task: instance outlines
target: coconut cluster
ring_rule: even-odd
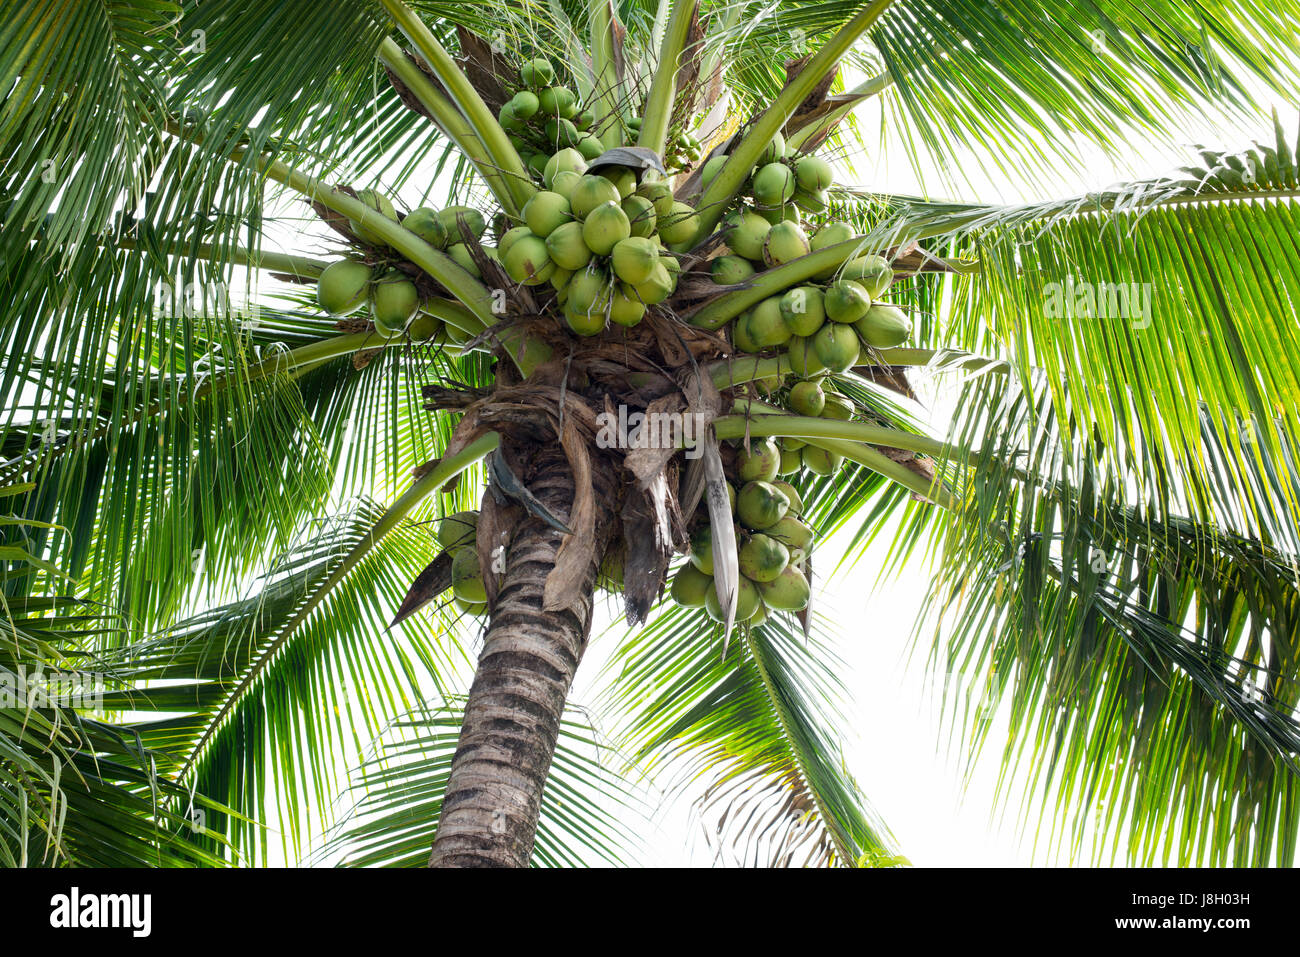
[[[479,511],[460,511],[444,517],[438,527],[437,540],[443,551],[451,557],[451,589],[455,606],[462,612],[483,617],[487,614],[487,594],[476,544]]]
[[[903,344],[911,333],[910,320],[900,308],[880,301],[894,281],[891,264],[879,255],[864,255],[824,271],[806,283],[760,301],[733,321],[730,331],[733,346],[740,353],[786,352],[795,375],[803,379],[846,371],[857,363],[864,347],[887,348]],[[783,265],[822,249],[854,238],[854,227],[842,221],[822,221],[829,206],[827,190],[833,185],[833,168],[821,157],[790,151],[779,132],[764,150],[742,190],[748,197],[721,220],[727,252],[711,261],[711,275],[716,283],[727,285],[747,282],[758,272]],[[700,176],[706,188],[727,161],[726,154],[710,158]],[[773,391],[781,384],[767,381],[764,385]]]
[[[545,58],[535,58],[521,65],[519,71],[522,88],[514,92],[499,110],[498,120],[525,165],[534,176],[540,176],[548,159],[557,149],[573,148],[590,161],[605,151],[601,141],[591,130],[593,116],[590,109],[584,109],[573,91],[557,81],[557,72],[553,64]]]
[[[681,267],[670,247],[692,244],[700,227],[693,208],[674,199],[670,184],[655,171],[605,164],[590,172],[587,160],[579,150],[567,146],[548,157],[541,174],[543,189],[531,197],[521,211],[523,223],[508,230],[500,239],[497,252],[509,278],[524,285],[550,284],[555,290],[569,328],[580,336],[597,335],[611,323],[627,327],[638,325],[649,306],[664,301],[675,291]]]
[[[770,439],[752,440],[748,448],[742,448],[729,475],[728,492],[731,501],[738,552],[739,578],[735,621],[753,626],[765,621],[770,611],[799,612],[808,606],[811,594],[806,565],[814,541],[814,530],[802,520],[803,503],[795,487],[778,478],[782,454],[777,444]],[[725,621],[725,612],[716,593],[714,578],[713,529],[706,508],[699,509],[690,540],[689,560],[675,574],[670,590],[671,598],[680,605],[704,608],[715,621]]]
[[[442,324],[436,317],[420,311],[420,296],[416,286],[405,274],[395,270],[378,270],[360,261],[345,258],[325,267],[317,281],[317,301],[323,310],[335,317],[344,317],[368,306],[377,333],[386,339],[405,335],[415,341],[431,341],[442,329]],[[420,207],[400,218],[389,200],[375,190],[361,190],[356,198],[375,211],[401,225],[435,247],[477,277],[481,274],[463,240],[462,225],[477,239],[485,233],[487,224],[481,212],[464,206],[450,206],[440,210]],[[370,246],[384,247],[383,237],[358,221],[349,221],[349,230]],[[484,245],[483,253],[495,257],[495,250]]]

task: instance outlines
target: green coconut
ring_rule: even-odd
[[[392,203],[385,196],[373,189],[363,189],[356,194],[356,199],[363,204],[380,215],[395,222],[399,221],[398,216]],[[363,241],[372,245],[384,245],[385,242],[380,235],[365,226],[358,220],[349,220],[349,227],[353,234]]]
[[[702,188],[707,189],[710,184],[726,163],[728,156],[725,154],[718,154],[711,157],[704,165],[701,171],[701,184]]]
[[[619,192],[620,200],[628,197],[634,193],[637,185],[635,171],[626,167],[611,166],[602,168],[598,174],[615,185]]]
[[[699,230],[699,221],[694,209],[686,203],[674,201],[668,214],[658,218],[658,232],[664,242],[670,245],[684,244],[693,242]]]
[[[522,120],[527,120],[538,112],[540,104],[537,94],[529,90],[524,90],[516,93],[508,103],[510,109],[514,116]]]
[[[822,374],[826,371],[826,367],[818,357],[812,343],[812,339],[795,335],[787,343],[787,356],[793,373],[801,378],[811,378]]]
[[[827,224],[815,232],[810,240],[810,250],[815,252],[823,248],[852,240],[858,235],[850,224],[838,221]],[[840,266],[833,265],[815,273],[814,278],[825,279],[835,274]]]
[[[798,186],[804,190],[811,192],[827,190],[833,182],[833,170],[829,163],[819,157],[809,154],[797,157],[794,163],[794,170]]]
[[[539,92],[539,107],[542,114],[549,117],[570,118],[577,113],[575,96],[568,88],[561,86],[549,86]]]
[[[835,322],[849,324],[861,319],[867,312],[871,305],[871,300],[865,288],[859,283],[853,280],[839,280],[828,285],[824,297],[825,316]]]
[[[574,171],[564,170],[557,172],[550,187],[552,191],[564,196],[566,200],[570,199],[574,188],[581,180],[582,174]]]
[[[368,265],[350,260],[340,260],[329,265],[321,273],[317,282],[317,300],[322,309],[333,316],[345,316],[354,312],[366,303],[373,272]]]
[[[526,202],[521,212],[524,219],[529,228],[535,235],[544,239],[558,227],[572,220],[569,201],[560,193],[544,190],[536,193]]]
[[[598,137],[591,133],[582,133],[579,137],[576,147],[584,158],[589,162],[595,160],[605,152],[604,145]]]
[[[406,331],[409,338],[417,342],[424,342],[433,340],[443,328],[441,321],[426,313],[417,313],[408,325]]]
[[[755,582],[769,581],[777,577],[789,562],[790,553],[787,547],[779,541],[764,534],[753,534],[740,548],[738,554],[740,572],[745,577]]]
[[[446,254],[456,263],[476,278],[481,278],[481,273],[477,264],[474,260],[467,245],[463,243],[453,243],[447,247]]]
[[[537,89],[550,86],[555,81],[555,70],[551,63],[544,58],[539,57],[522,64],[519,71],[521,80],[528,87]]]
[[[378,332],[386,338],[392,338],[402,333],[419,308],[419,295],[415,285],[398,274],[373,284],[371,288],[371,313]]]
[[[618,242],[613,248],[611,254],[611,267],[620,280],[631,285],[636,285],[647,280],[660,261],[656,244],[648,238],[638,237],[629,237]]]
[[[842,456],[809,444],[800,451],[805,468],[819,475],[828,476],[835,474],[842,464],[843,460]]]
[[[911,333],[911,322],[903,310],[894,305],[879,303],[873,305],[855,325],[857,332],[867,344],[875,348],[889,348],[896,347],[907,341]]]
[[[446,226],[438,217],[437,211],[426,207],[422,207],[411,211],[402,221],[403,227],[438,249],[444,249],[451,239],[450,234]]]
[[[570,120],[563,118],[556,118],[547,121],[544,125],[544,133],[547,143],[551,146],[557,148],[573,148],[579,143],[581,135]]]
[[[811,548],[814,538],[814,530],[792,514],[788,514],[766,530],[766,535],[783,544],[789,549],[801,549],[806,552]]]
[[[772,228],[771,224],[755,213],[747,210],[729,214],[724,240],[733,253],[755,262],[761,262],[763,258],[763,246],[768,234]]]
[[[463,547],[456,550],[453,555],[451,571],[452,589],[455,596],[467,602],[486,602],[486,589],[476,548]]]
[[[531,229],[526,226],[517,226],[506,231],[502,236],[497,246],[498,256],[504,259],[515,242],[524,237],[534,235]]]
[[[548,158],[545,153],[538,152],[529,154],[523,158],[528,169],[535,177],[540,177],[544,174],[545,164]]]
[[[813,286],[800,286],[789,290],[781,296],[779,303],[782,316],[787,326],[794,335],[806,337],[815,334],[821,327],[825,320],[823,294],[820,288]]]
[[[614,289],[610,300],[609,311],[609,321],[620,326],[629,327],[637,325],[644,316],[647,307],[636,294],[635,288],[624,283],[619,283]]]
[[[802,468],[802,460],[798,450],[791,450],[782,446],[780,453],[780,463],[778,471],[778,475],[784,476],[798,473]]]
[[[608,274],[601,268],[589,268],[575,274],[569,284],[569,300],[567,304],[568,309],[585,313],[597,310],[603,315],[610,293],[610,280]]]
[[[801,571],[792,565],[787,565],[775,579],[761,583],[757,586],[763,601],[770,609],[781,611],[797,612],[807,607],[811,599],[811,590],[807,579]]]
[[[549,281],[551,286],[559,293],[565,292],[570,281],[574,273],[571,270],[563,269],[557,266],[552,271]]]
[[[747,483],[740,491],[737,497],[736,513],[743,525],[752,530],[761,531],[775,525],[788,512],[789,504],[784,494],[769,481],[758,480]],[[779,463],[779,451],[776,451],[775,460]],[[774,471],[771,478],[775,478]]]
[[[713,259],[710,265],[710,274],[714,282],[723,285],[730,285],[744,282],[755,274],[755,267],[746,259],[737,255],[726,255]]]
[[[657,232],[657,216],[653,203],[647,198],[636,195],[631,195],[624,198],[621,203],[621,207],[628,218],[631,226],[631,236],[641,238],[652,238]]]
[[[609,180],[597,175],[585,174],[574,187],[569,198],[572,211],[575,218],[583,220],[596,208],[607,203],[613,203],[617,206],[621,200],[617,187]]]
[[[639,298],[647,305],[652,305],[665,301],[676,288],[676,280],[665,264],[666,257],[661,256],[659,261],[650,278],[634,287]]]
[[[749,620],[763,607],[758,589],[755,583],[741,575],[738,580],[735,621],[741,623]],[[705,608],[710,617],[721,623],[725,623],[726,615],[717,594],[716,586],[706,593]]]
[[[817,357],[828,370],[834,373],[842,373],[857,363],[860,353],[860,347],[856,328],[838,323],[827,323],[812,338],[813,348]]]
[[[657,216],[662,217],[669,215],[673,210],[674,199],[671,187],[668,183],[662,180],[643,180],[638,186],[635,194],[651,201],[654,206]]]
[[[814,380],[808,380],[795,383],[790,390],[788,403],[791,410],[802,416],[813,417],[819,417],[825,405],[826,396],[820,384]]]
[[[783,221],[772,226],[763,242],[762,253],[763,261],[770,267],[780,266],[808,254],[809,250],[809,240],[801,226],[797,222]]]
[[[884,257],[876,255],[868,255],[856,258],[845,264],[840,271],[841,278],[855,280],[863,286],[872,300],[878,299],[891,286],[893,279],[893,269]]]
[[[444,551],[450,551],[475,544],[479,517],[479,511],[460,511],[444,517],[439,523],[437,530],[437,542]]]
[[[550,258],[546,242],[535,234],[517,239],[502,259],[503,266],[508,276],[514,281],[528,285],[535,285],[548,280],[554,265]]]
[[[748,313],[748,332],[753,341],[759,347],[758,351],[775,348],[786,344],[792,336],[782,316],[780,308],[780,300],[776,297],[770,297],[759,302]]]
[[[772,484],[784,494],[789,504],[789,514],[800,515],[803,511],[803,505],[802,498],[794,487],[787,482],[781,481],[774,481]]]
[[[630,221],[616,201],[609,201],[588,212],[583,223],[582,235],[585,243],[594,254],[600,256],[609,255],[617,244],[630,237]]]
[[[829,207],[829,196],[823,191],[809,192],[796,188],[793,199],[793,205],[800,210],[811,213],[824,213]]]
[[[687,607],[704,607],[707,593],[715,590],[713,576],[704,573],[688,561],[675,573],[670,590],[670,596],[677,604]]]
[[[834,393],[826,393],[825,398],[825,404],[820,417],[844,421],[852,420],[855,411],[855,407],[851,400],[841,395]]]
[[[572,271],[585,267],[591,260],[593,254],[583,239],[583,224],[575,221],[570,221],[554,229],[546,238],[545,243],[549,257],[559,268]]]
[[[771,207],[783,206],[791,200],[794,194],[795,185],[794,174],[784,163],[771,162],[761,167],[755,174],[751,182],[751,192],[756,202],[762,206]]]
[[[577,335],[587,337],[596,335],[603,331],[607,324],[606,313],[602,310],[594,309],[586,311],[579,311],[573,310],[566,306],[564,314],[568,326]]]
[[[697,526],[690,534],[688,558],[692,566],[704,574],[712,576],[714,568],[713,555],[713,537],[711,524],[707,522]]]
[[[740,447],[737,457],[737,474],[742,481],[769,481],[776,476],[779,459],[779,449],[774,440],[768,437],[750,439],[748,448]]]
[[[543,173],[543,183],[548,190],[555,190],[555,179],[562,172],[575,173],[581,175],[587,171],[587,162],[583,155],[575,148],[565,148],[558,151],[547,160]]]
[[[762,351],[762,347],[756,342],[750,330],[749,323],[751,312],[747,310],[736,317],[732,327],[732,342],[736,351],[743,353],[757,353]]]
[[[481,239],[486,231],[487,225],[485,218],[479,211],[466,206],[457,205],[446,207],[438,213],[438,218],[447,228],[451,237],[451,242],[461,242],[463,238],[459,224],[463,220],[474,239]]]
[[[785,139],[782,133],[778,131],[764,148],[757,161],[758,166],[775,163],[785,155],[786,147]]]

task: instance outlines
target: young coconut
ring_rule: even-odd
[[[820,288],[813,286],[799,286],[787,291],[779,300],[780,309],[783,319],[793,335],[805,337],[814,335],[821,327],[825,320],[823,294]]]
[[[350,260],[340,260],[329,265],[322,271],[317,283],[317,300],[323,310],[335,317],[346,316],[356,311],[367,301],[369,288],[373,275],[372,269],[364,264]]]
[[[393,273],[371,286],[371,301],[372,317],[378,333],[388,339],[402,334],[419,307],[419,296],[415,285],[398,273]]]
[[[810,249],[808,238],[799,223],[788,221],[782,221],[771,227],[763,243],[762,252],[763,261],[770,267],[780,266],[808,254]]]
[[[874,304],[855,325],[857,331],[868,345],[877,348],[892,348],[900,345],[907,340],[911,332],[911,323],[905,312],[897,306],[886,304]]]

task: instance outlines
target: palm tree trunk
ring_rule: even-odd
[[[553,757],[566,698],[589,637],[596,575],[603,549],[599,547],[584,580],[584,595],[576,607],[559,612],[543,611],[543,590],[564,535],[531,515],[521,522],[507,548],[506,567],[467,704],[429,863],[430,867],[527,867],[531,857],[544,786]],[[567,517],[574,498],[574,479],[562,452],[554,447],[539,451],[526,484],[556,516]],[[610,530],[613,487],[599,460],[593,460],[598,536]]]

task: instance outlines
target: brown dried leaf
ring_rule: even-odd
[[[559,611],[578,606],[582,601],[595,560],[595,498],[592,484],[591,461],[586,442],[573,418],[567,418],[560,439],[572,472],[575,496],[567,523],[574,533],[564,539],[557,553],[555,565],[548,574],[543,593],[543,608],[547,611]]]
[[[485,103],[494,114],[498,113],[508,98],[507,88],[518,88],[520,84],[518,73],[504,57],[497,55],[487,41],[462,26],[457,25],[457,32],[461,53],[456,62]]]
[[[626,498],[621,514],[626,553],[624,565],[624,599],[626,619],[630,625],[636,626],[645,622],[662,589],[671,556],[675,550],[671,534],[663,536],[668,488],[652,483],[651,488],[644,492],[633,490]]]
[[[498,566],[503,569],[504,563],[495,562],[495,549],[508,547],[511,532],[522,521],[523,511],[513,504],[500,502],[494,494],[485,494],[482,499],[477,527],[476,548],[478,553],[487,595],[488,610],[494,607],[500,584],[502,573],[497,571]]]
[[[451,568],[452,560],[449,553],[441,552],[417,577],[409,589],[388,628],[395,627],[451,587]]]

